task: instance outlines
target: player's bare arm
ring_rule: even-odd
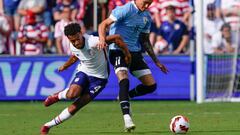
[[[115,22],[111,19],[109,18],[106,19],[102,22],[100,24],[98,28],[99,39],[100,41],[98,45],[98,48],[102,49],[103,48],[107,46],[106,41],[106,31],[109,26],[113,23]]]
[[[106,37],[106,42],[107,44],[116,43],[116,44],[123,52],[125,56],[125,58],[126,64],[130,64],[131,62],[131,55],[127,47],[127,43],[126,45],[120,35],[116,34],[115,35],[111,35]]]
[[[72,65],[77,61],[78,61],[78,58],[76,56],[72,55],[73,56],[69,56],[71,57],[67,60],[69,61],[66,61],[63,65],[58,68],[59,73],[60,72],[66,69]]]
[[[156,56],[154,52],[151,44],[149,38],[149,34],[147,33],[141,33],[140,36],[139,40],[140,39],[141,46],[142,45],[152,59],[155,63],[161,70],[163,73],[167,73],[168,71],[168,69],[162,64],[160,62]]]

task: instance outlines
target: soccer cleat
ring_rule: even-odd
[[[129,132],[133,131],[136,127],[131,118],[130,115],[124,115],[124,119],[125,127],[124,126],[125,132]]]
[[[44,105],[47,107],[59,101],[58,94],[62,91],[58,92],[52,95],[48,96],[46,100],[44,101]]]
[[[48,134],[48,133],[50,129],[48,126],[42,126],[40,131],[41,135],[45,135]]]

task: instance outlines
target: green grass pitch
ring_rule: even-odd
[[[51,129],[49,135],[173,135],[169,130],[169,123],[171,118],[176,115],[181,114],[187,116],[190,121],[190,129],[187,135],[240,135],[240,103],[212,103],[196,104],[195,102],[183,101],[132,101],[133,117],[136,127],[135,131],[132,133],[123,133],[123,122],[118,102],[114,101],[94,101],[81,110],[72,118],[60,125]],[[53,118],[72,102],[59,102],[47,108],[44,107],[41,102],[0,102],[0,135],[39,135],[39,130],[41,125]]]

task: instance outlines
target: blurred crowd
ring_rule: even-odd
[[[70,55],[69,42],[63,32],[64,26],[71,22],[77,22],[81,24],[82,32],[90,34],[97,32],[93,30],[93,0],[0,0],[0,54],[21,55],[36,55],[49,54]],[[153,2],[149,9],[153,20],[150,35],[150,40],[157,55],[162,54],[189,54],[191,43],[194,45],[195,37],[195,25],[198,20],[197,19],[195,10],[196,0],[153,0]],[[204,32],[204,50],[206,54],[210,54],[233,53],[238,46],[239,42],[240,6],[240,0],[203,0]],[[110,15],[111,11],[118,6],[121,6],[132,0],[97,0],[98,22],[99,23]]]

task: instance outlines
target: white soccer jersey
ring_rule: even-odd
[[[108,68],[107,57],[103,50],[98,50],[96,47],[97,43],[99,42],[99,38],[95,36],[84,34],[83,36],[85,39],[85,44],[84,48],[80,49],[75,48],[72,44],[70,44],[70,48],[73,54],[80,60],[80,64],[78,66],[77,70],[85,73],[90,76],[93,76],[99,78],[104,78],[104,79],[108,78]]]

